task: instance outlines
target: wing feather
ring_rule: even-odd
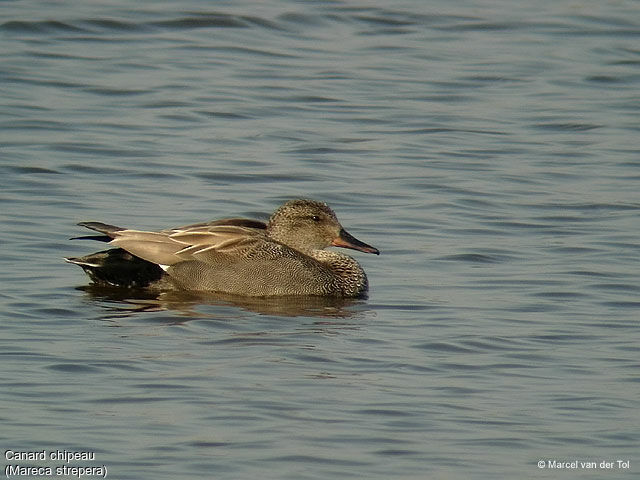
[[[197,230],[206,231],[209,227],[226,226],[235,226],[265,231],[267,227],[266,223],[256,220],[240,218],[227,218],[213,221],[197,223],[165,230],[161,232],[170,234],[192,230]]]
[[[256,228],[226,224],[222,225],[214,225],[208,224],[204,226],[198,226],[181,229],[166,230],[159,232],[151,232],[132,230],[122,230],[115,233],[115,237],[112,243],[141,258],[154,263],[167,266],[173,265],[179,262],[197,259],[204,261],[217,255],[224,255],[230,258],[236,257],[241,258],[247,251],[258,247],[260,243],[269,240],[264,231]]]

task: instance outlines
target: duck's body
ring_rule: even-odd
[[[131,230],[95,222],[88,222],[79,224],[104,234],[87,238],[107,241],[117,248],[78,258],[68,258],[67,261],[80,265],[95,283],[131,287],[209,291],[248,296],[305,295],[356,297],[364,294],[368,287],[366,274],[354,259],[341,253],[324,250],[328,245],[339,246],[377,254],[378,250],[352,237],[340,225],[334,213],[326,204],[309,200],[294,200],[284,204],[271,217],[268,224],[249,219],[228,219],[154,232]]]

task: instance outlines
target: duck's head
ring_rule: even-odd
[[[341,225],[332,209],[324,203],[306,199],[289,200],[275,211],[268,223],[267,230],[270,237],[298,250],[304,252],[315,250],[321,250],[329,246],[334,246],[354,249],[369,253],[379,254],[379,250],[365,243],[358,240],[347,232]]]

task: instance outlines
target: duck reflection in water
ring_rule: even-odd
[[[362,298],[326,297],[314,296],[293,296],[249,297],[210,292],[179,291],[175,290],[159,292],[146,289],[127,289],[91,284],[76,288],[84,292],[92,301],[101,302],[113,313],[119,317],[145,312],[173,311],[184,317],[185,321],[193,317],[201,318],[205,317],[218,318],[229,315],[223,308],[232,307],[263,315],[270,315],[286,317],[295,317],[300,316],[331,320],[361,317],[365,312],[362,307],[365,303]]]

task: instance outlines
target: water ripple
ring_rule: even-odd
[[[0,181],[2,212],[0,387],[4,434],[15,443],[6,448],[96,450],[114,477],[166,479],[187,477],[252,478],[520,478],[528,474],[533,451],[572,459],[577,447],[585,458],[636,458],[640,440],[632,421],[638,410],[639,223],[637,94],[640,26],[633,3],[550,4],[544,15],[527,3],[469,5],[458,2],[251,2],[244,0],[209,5],[189,0],[177,3],[71,2],[3,2],[2,33],[3,142]],[[149,229],[232,216],[266,217],[281,202],[301,195],[329,202],[349,231],[382,248],[378,258],[347,251],[363,264],[370,281],[370,298],[351,302],[323,299],[241,299],[185,292],[137,292],[90,287],[82,271],[65,263],[61,257],[88,254],[88,242],[70,242],[79,220],[92,219]],[[36,443],[52,431],[60,445]]]

